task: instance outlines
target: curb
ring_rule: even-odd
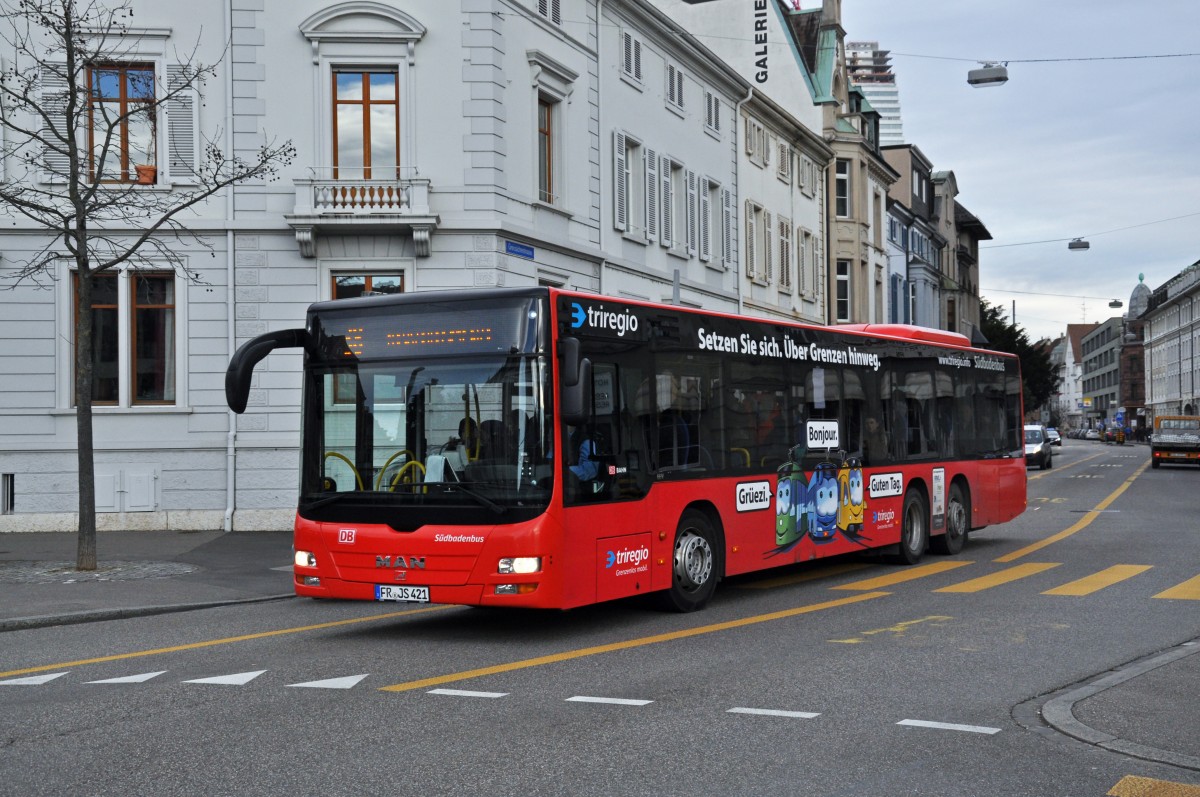
[[[1080,722],[1072,713],[1075,704],[1150,671],[1200,652],[1200,641],[1191,641],[1169,650],[1128,664],[1090,682],[1071,688],[1047,701],[1041,706],[1040,715],[1044,722],[1057,731],[1078,740],[1118,753],[1154,762],[1200,771],[1200,757],[1159,749],[1120,738],[1097,730]]]
[[[4,619],[0,619],[0,633],[48,627],[123,619],[246,604],[277,601],[296,597],[294,593],[288,593],[261,597],[157,606],[147,606],[87,611],[66,614]]]

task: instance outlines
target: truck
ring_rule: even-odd
[[[1161,463],[1176,464],[1200,464],[1200,416],[1165,415],[1156,417],[1154,421],[1154,430],[1150,438],[1152,468],[1159,468]]]

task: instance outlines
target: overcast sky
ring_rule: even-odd
[[[842,15],[847,41],[874,41],[893,53],[906,143],[917,145],[938,170],[952,170],[958,181],[960,202],[983,222],[993,237],[980,252],[981,294],[1011,315],[1016,301],[1016,321],[1033,339],[1063,335],[1067,323],[1099,321],[1124,312],[1140,272],[1153,290],[1200,257],[1200,57],[1019,63],[1023,59],[1066,59],[1200,53],[1200,3],[1196,0],[1152,0],[1131,3],[1112,0],[956,0],[949,1],[842,0]],[[1009,82],[998,87],[974,88],[965,79],[977,60],[1008,61]],[[1068,251],[1068,241],[1079,236],[1091,242],[1089,251]],[[1126,303],[1119,311],[1108,308],[1112,298]]]

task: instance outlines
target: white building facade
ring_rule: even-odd
[[[301,355],[278,352],[258,366],[246,414],[234,416],[224,405],[224,369],[237,345],[263,332],[299,326],[310,302],[373,293],[545,284],[724,311],[819,322],[825,318],[824,175],[831,153],[793,108],[753,91],[751,82],[643,0],[408,0],[169,2],[137,1],[131,62],[152,72],[161,93],[183,53],[199,42],[197,58],[219,64],[218,75],[184,114],[156,129],[159,175],[144,191],[169,192],[188,180],[177,137],[189,131],[195,159],[204,135],[229,152],[252,153],[269,137],[291,138],[299,154],[277,182],[237,186],[197,209],[187,225],[205,238],[181,251],[188,275],[164,266],[114,271],[101,314],[114,333],[97,366],[109,391],[97,397],[95,431],[99,528],[253,529],[290,527],[296,497]],[[72,360],[74,300],[70,267],[65,261],[39,284],[17,277],[20,265],[46,244],[45,231],[14,221],[0,235],[0,331],[11,344],[0,356],[0,468],[8,500],[0,531],[74,530],[77,490]],[[156,356],[142,357],[148,317],[154,319]]]
[[[1152,292],[1148,308],[1141,318],[1144,323],[1146,386],[1146,410],[1151,417],[1173,414],[1200,414],[1200,260]]]

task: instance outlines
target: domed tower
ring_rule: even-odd
[[[1151,296],[1151,291],[1144,283],[1144,274],[1139,274],[1139,283],[1135,286],[1130,298],[1128,316],[1130,320],[1140,319],[1140,316],[1147,310]]]
[[[1121,384],[1119,398],[1125,409],[1125,423],[1137,439],[1142,439],[1146,432],[1145,398],[1146,372],[1143,331],[1145,322],[1140,318],[1148,309],[1152,291],[1144,283],[1144,274],[1139,274],[1139,281],[1131,293],[1128,312],[1125,316],[1123,338],[1121,343],[1119,372]]]

